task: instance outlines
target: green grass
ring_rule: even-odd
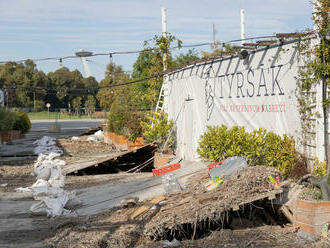
[[[49,117],[47,111],[44,111],[40,112],[29,112],[28,115],[31,121],[32,120],[55,120],[56,116],[56,113],[54,112],[49,112]],[[64,115],[59,113],[57,113],[57,116],[58,120],[79,119],[85,119],[91,118],[85,115],[80,116],[80,118],[79,117],[75,115],[75,116]]]

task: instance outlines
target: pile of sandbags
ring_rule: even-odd
[[[71,208],[80,203],[74,191],[70,192],[61,188],[65,186],[65,176],[61,167],[65,165],[65,161],[58,159],[58,158],[63,152],[60,148],[56,146],[56,139],[45,136],[44,137],[36,141],[37,146],[34,151],[39,154],[38,158],[34,166],[33,176],[35,174],[37,181],[31,187],[25,188],[17,188],[16,191],[28,191],[33,192],[34,199],[39,201],[39,202],[31,206],[30,211],[35,214],[46,214],[53,217],[56,216],[74,214],[66,208]]]

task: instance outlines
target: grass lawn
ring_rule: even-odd
[[[56,113],[59,120],[70,119],[86,119],[91,118],[85,115],[80,116],[80,118],[77,116],[71,116],[58,113],[54,112],[49,112],[49,117],[47,111],[44,111],[40,112],[29,112],[28,115],[31,121],[32,120],[49,120],[47,119],[54,120],[56,117]]]

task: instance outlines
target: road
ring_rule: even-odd
[[[54,121],[43,121],[45,120],[37,121],[32,121],[32,127],[29,133],[26,134],[24,138],[15,140],[10,144],[0,145],[0,165],[2,164],[11,163],[11,161],[22,161],[22,155],[23,156],[34,155],[34,150],[35,146],[33,143],[34,141],[43,137],[44,136],[49,136],[57,138],[64,138],[72,136],[77,136],[88,129],[90,127],[98,126],[103,120],[88,120],[83,119],[79,120],[62,120],[57,122],[61,128],[61,132],[48,132],[49,126],[55,123]],[[20,155],[21,157],[16,157]]]

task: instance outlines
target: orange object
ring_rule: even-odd
[[[226,161],[224,160],[221,161],[209,164],[208,166],[208,170],[210,170],[217,167],[217,166],[222,164]]]
[[[153,176],[158,176],[181,168],[181,165],[179,164],[174,164],[167,166],[156,169],[154,169],[152,170]]]

